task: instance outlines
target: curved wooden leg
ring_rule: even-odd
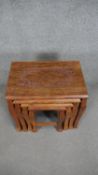
[[[69,122],[69,129],[75,128],[74,127],[74,122],[78,112],[79,107],[79,103],[75,103],[72,110],[72,115]]]
[[[8,103],[8,107],[11,114],[14,119],[14,120],[16,124],[16,129],[19,131],[23,130],[22,129],[21,124],[19,118],[19,117],[16,112],[15,109],[14,105],[12,101],[13,100],[9,100],[7,101]]]
[[[29,118],[29,113],[27,112],[29,112],[27,107],[22,107],[22,114],[27,124],[27,126],[28,130],[33,131],[33,128]]]
[[[66,114],[64,124],[64,130],[69,129],[69,122],[71,118],[72,115],[72,111],[71,107],[67,107],[66,110]]]
[[[23,117],[22,114],[21,109],[19,104],[15,104],[15,108],[16,112],[19,117],[19,118],[22,128],[23,131],[27,131],[27,126],[26,122]]]
[[[74,122],[74,127],[77,128],[79,121],[86,108],[87,99],[83,99],[82,98],[81,103],[79,107],[79,110],[75,121]]]

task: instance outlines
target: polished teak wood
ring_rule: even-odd
[[[79,61],[57,61],[49,62],[51,61],[43,62],[34,61],[30,62],[12,62],[7,85],[6,97],[8,104],[9,109],[15,121],[17,130],[22,131],[27,131],[29,130],[34,132],[38,130],[38,126],[47,126],[51,125],[56,127],[58,131],[60,131],[77,127],[79,121],[81,116],[85,110],[88,96],[87,90]],[[57,121],[53,122],[37,122],[35,113],[40,110],[47,110],[45,111],[53,110],[57,110]]]

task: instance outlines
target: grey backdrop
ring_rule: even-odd
[[[71,175],[98,175],[98,102],[98,90],[97,92],[98,84],[98,0],[0,0],[0,175],[32,175],[30,174],[39,175],[58,175],[62,174]],[[11,61],[18,60],[35,60],[67,60],[76,59],[80,60],[88,87],[89,93],[89,97],[88,106],[86,112],[82,118],[78,129],[60,133],[56,132],[54,128],[42,128],[36,134],[30,133],[20,133],[16,132],[14,124],[8,111],[5,99],[5,90],[6,82]]]

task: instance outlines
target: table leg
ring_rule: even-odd
[[[67,107],[66,110],[66,114],[64,124],[64,130],[69,129],[69,122],[72,115],[72,111],[71,107]]]
[[[29,112],[27,107],[23,107],[22,110],[22,114],[27,124],[28,130],[33,131],[32,123],[31,122],[29,116]]]
[[[7,101],[8,103],[8,107],[11,114],[15,121],[16,125],[16,129],[19,131],[23,130],[22,129],[21,123],[20,122],[19,117],[16,112],[15,109],[14,105],[12,101],[13,100],[9,100]]]
[[[74,123],[74,127],[77,128],[79,121],[86,108],[87,99],[82,99],[80,104],[78,113],[76,119]]]
[[[37,131],[35,119],[35,112],[31,110],[29,111],[29,115],[30,123],[31,123],[33,127],[32,131],[35,132]]]
[[[22,126],[22,130],[25,131],[27,131],[27,124],[23,116],[22,117],[22,112],[19,104],[15,104],[15,109],[17,114],[18,114],[20,122]]]
[[[72,110],[72,115],[69,122],[69,127],[70,129],[74,128],[74,122],[78,112],[79,107],[79,103],[75,103]]]
[[[65,111],[58,111],[58,118],[57,127],[57,131],[63,131],[63,123],[65,116]]]

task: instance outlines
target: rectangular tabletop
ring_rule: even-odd
[[[37,61],[34,61],[30,62],[12,62],[7,86],[6,98],[9,99],[41,99],[48,98],[53,99],[72,98],[86,98],[88,97],[87,90],[79,61],[47,61],[41,62]]]

